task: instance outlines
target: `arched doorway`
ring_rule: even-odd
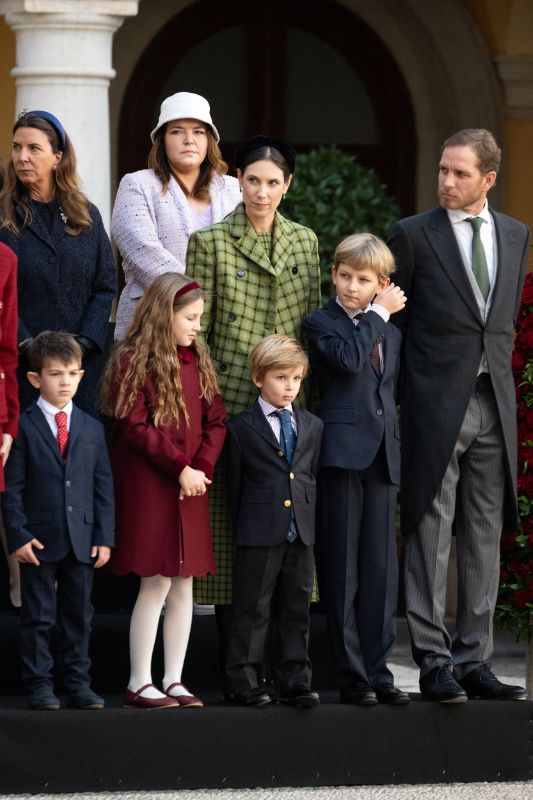
[[[179,90],[196,91],[208,97],[216,124],[222,132],[223,153],[230,164],[234,143],[244,136],[260,132],[276,133],[289,139],[300,153],[322,144],[334,143],[357,156],[363,164],[373,167],[397,198],[403,213],[414,210],[414,178],[415,128],[411,100],[404,79],[389,50],[365,22],[334,1],[315,0],[311,13],[306,0],[240,0],[227,4],[211,0],[198,0],[171,19],[149,43],[132,73],[123,98],[119,126],[119,175],[144,167],[149,146],[148,133],[157,118],[160,102],[165,96]]]

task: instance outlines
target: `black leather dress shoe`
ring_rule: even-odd
[[[525,699],[526,693],[525,688],[515,685],[503,684],[492,672],[489,664],[484,664],[469,672],[461,679],[458,682],[471,698],[511,700],[520,700]]]
[[[229,693],[225,695],[225,702],[231,704],[252,707],[261,707],[270,704],[273,698],[266,692],[258,688],[257,688],[245,693]]]
[[[395,705],[403,705],[410,702],[410,698],[407,692],[405,692],[396,687],[392,684],[383,684],[373,688],[379,703]]]
[[[318,693],[307,687],[298,687],[281,694],[279,698],[280,702],[290,705],[308,708],[314,707],[320,703],[320,699]]]
[[[423,700],[453,704],[466,702],[468,698],[466,693],[453,676],[450,664],[445,664],[440,667],[436,667],[420,678],[420,687]]]
[[[346,688],[340,690],[340,702],[346,704],[355,704],[363,706],[368,706],[377,705],[378,699],[375,691],[367,684],[357,684],[353,686]]]

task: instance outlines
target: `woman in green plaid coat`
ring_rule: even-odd
[[[241,412],[255,401],[257,392],[248,372],[247,362],[251,349],[264,336],[277,333],[299,338],[301,318],[320,305],[320,273],[317,238],[313,231],[281,216],[276,209],[289,187],[295,164],[295,154],[290,145],[276,137],[259,136],[241,143],[235,154],[239,180],[243,194],[243,202],[221,222],[192,234],[187,251],[187,274],[199,282],[206,294],[203,333],[216,369],[221,393],[229,416]],[[196,581],[195,602],[220,605],[232,603],[233,540],[230,516],[226,501],[224,460],[220,459],[209,491],[217,574]]]

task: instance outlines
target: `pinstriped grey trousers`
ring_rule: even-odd
[[[405,580],[406,608],[414,661],[419,665],[422,676],[438,665],[452,664],[459,679],[490,657],[493,647],[493,619],[499,580],[500,538],[502,529],[505,484],[504,443],[493,391],[490,385],[475,391],[471,398],[454,451],[438,492],[418,527],[407,535],[405,550]],[[458,583],[456,630],[450,635],[444,623],[447,575],[452,533],[452,528],[456,535]]]

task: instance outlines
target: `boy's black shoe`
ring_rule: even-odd
[[[60,703],[58,699],[54,694],[52,688],[47,686],[40,686],[33,688],[29,695],[28,704],[29,709],[34,710],[45,710],[56,711],[60,709]]]
[[[363,683],[340,689],[340,702],[344,704],[355,704],[365,706],[377,705],[378,701],[376,693],[369,684]]]
[[[280,695],[279,700],[282,703],[295,706],[310,708],[314,707],[320,703],[320,699],[318,693],[307,687],[297,687],[287,692]]]
[[[394,705],[403,705],[410,702],[410,698],[408,693],[401,690],[391,683],[389,684],[384,684],[374,687],[374,691],[377,697],[379,703]]]
[[[424,700],[453,704],[466,702],[468,698],[466,692],[456,680],[453,676],[451,665],[445,664],[431,670],[425,675],[421,677],[419,682],[422,698]]]
[[[236,693],[232,692],[225,695],[225,702],[231,704],[252,707],[261,707],[270,704],[273,699],[268,693],[260,688],[256,688],[244,693]]]
[[[490,664],[484,664],[467,673],[462,679],[458,680],[459,685],[467,692],[469,698],[512,700],[521,700],[526,698],[526,690],[522,687],[515,685],[504,684],[494,675],[490,668]]]
[[[105,702],[103,698],[97,695],[88,687],[82,687],[78,691],[69,693],[67,697],[67,704],[70,708],[74,708],[82,710],[100,710],[104,708]]]

